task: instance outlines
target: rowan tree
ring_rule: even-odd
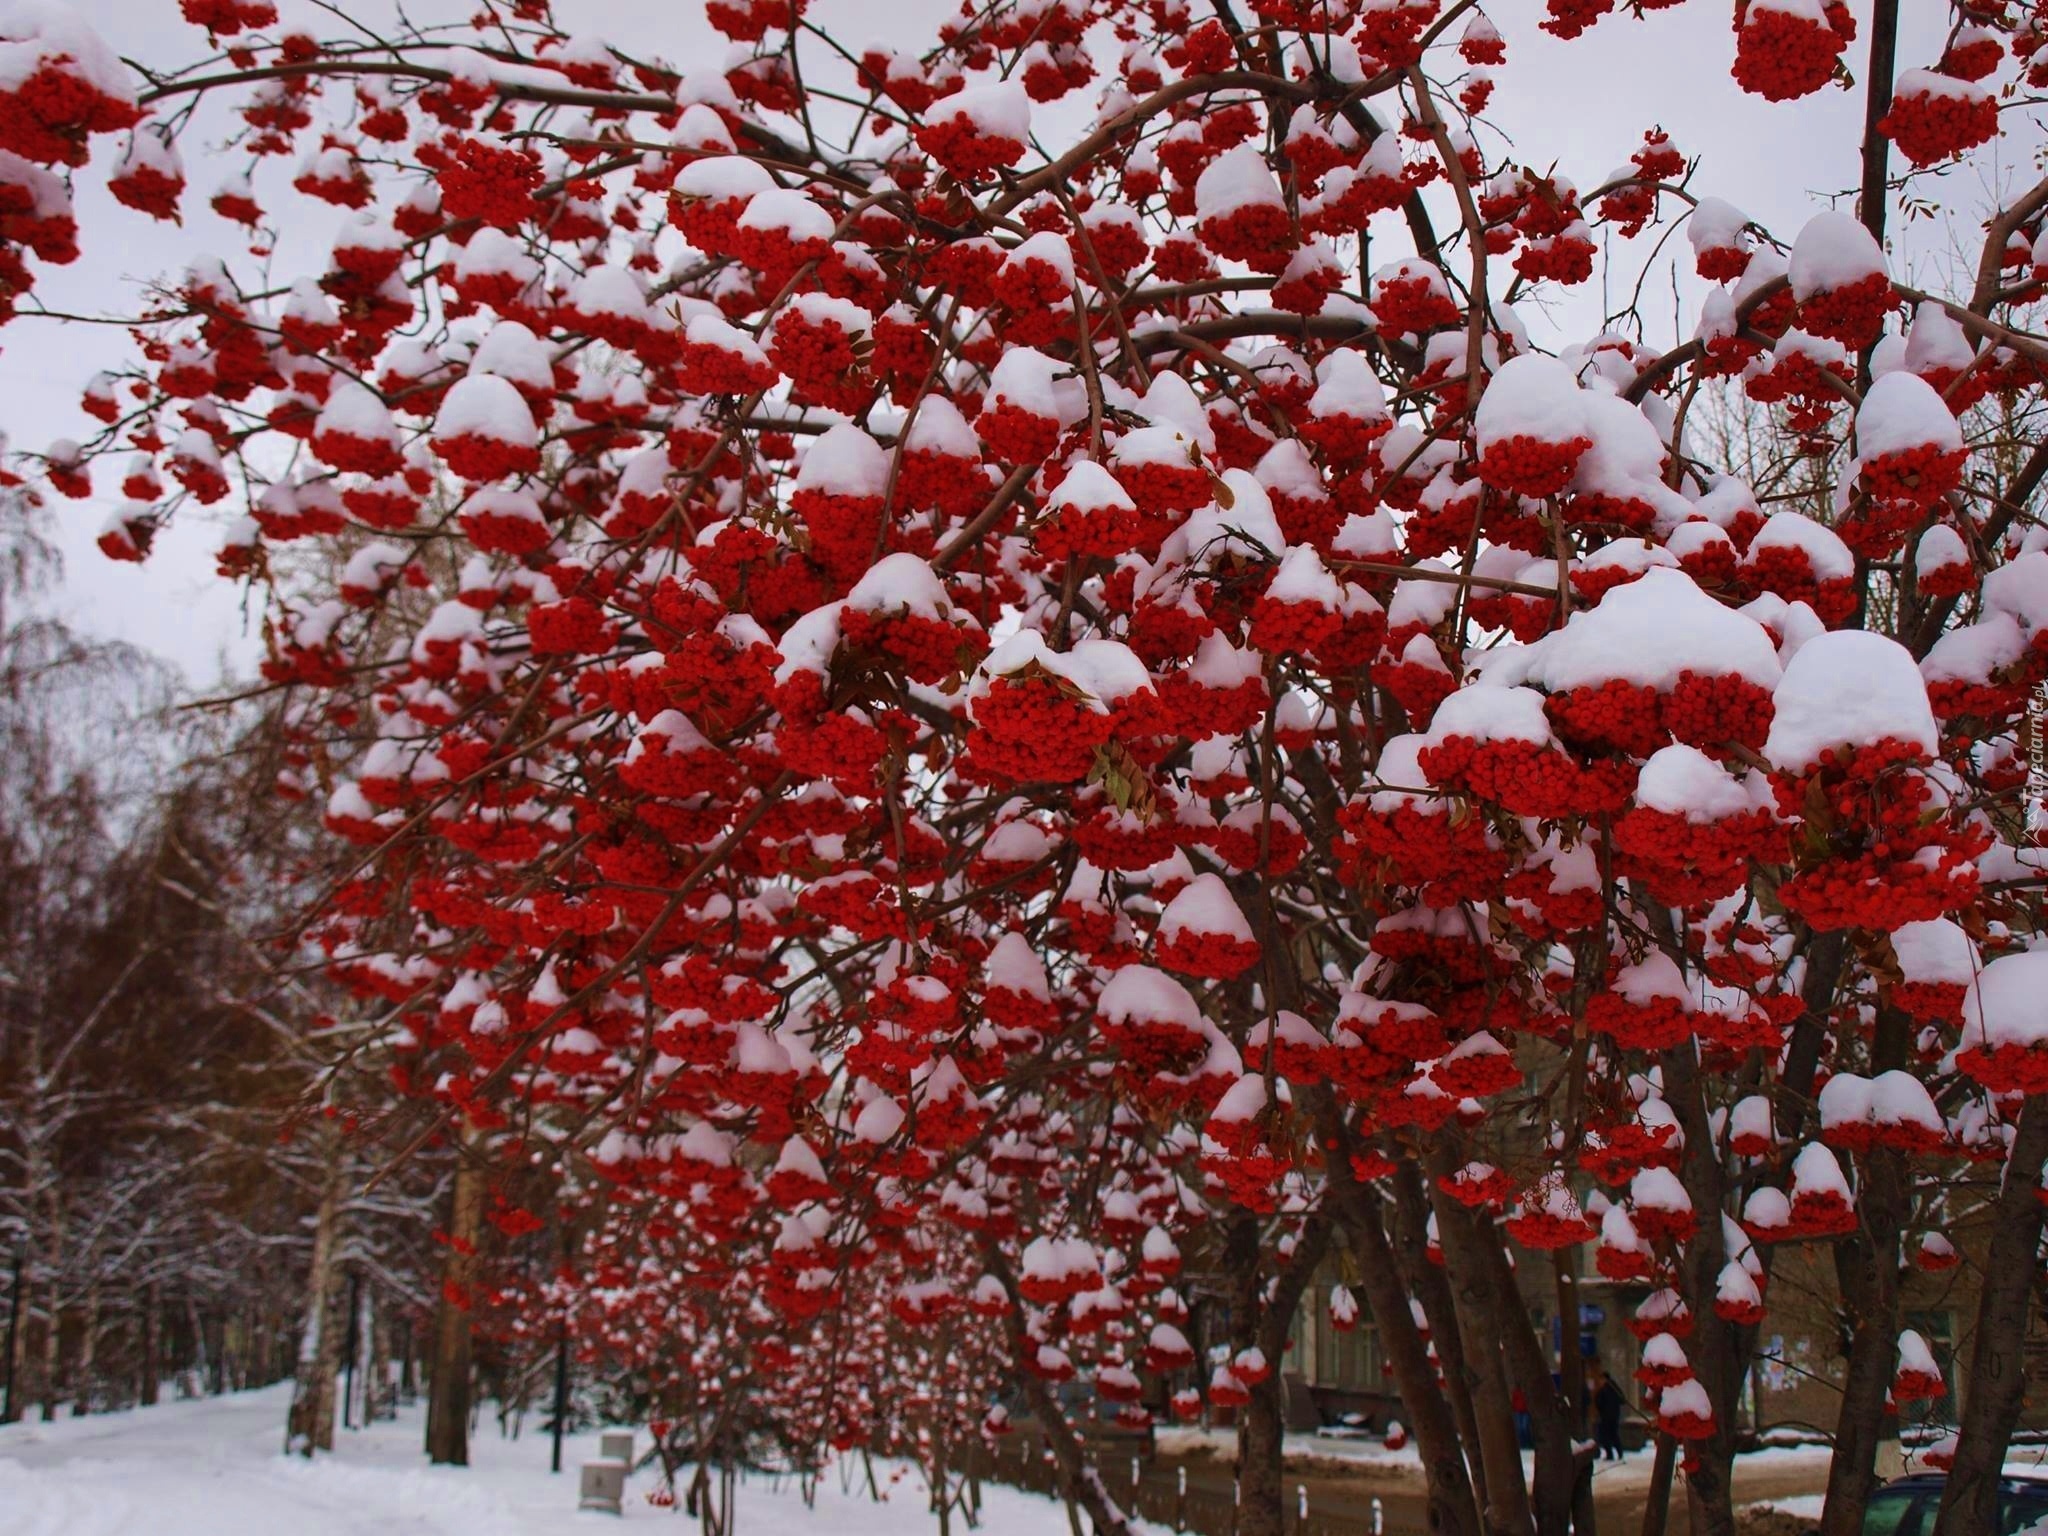
[[[139,560],[166,519],[235,508],[219,565],[266,603],[265,678],[291,758],[278,781],[360,852],[310,929],[387,1041],[422,1144],[455,1123],[618,1193],[571,1285],[614,1345],[653,1304],[731,1381],[769,1383],[813,1445],[890,1417],[920,1384],[868,1336],[882,1283],[899,1318],[985,1318],[1098,1530],[1125,1528],[1054,1385],[1081,1378],[1137,1424],[1148,1371],[1184,1410],[1241,1409],[1241,1530],[1280,1529],[1279,1357],[1298,1295],[1334,1243],[1379,1331],[1444,1531],[1563,1531],[1584,1511],[1566,1388],[1519,1299],[1513,1261],[1656,1282],[1635,1323],[1659,1438],[1657,1520],[1681,1457],[1697,1529],[1729,1533],[1738,1403],[1786,1244],[1832,1251],[1850,1343],[1823,1530],[1859,1530],[1887,1405],[1939,1390],[1899,1308],[1905,1266],[1950,1263],[1940,1230],[1984,1207],[1991,1248],[1945,1518],[1986,1529],[2021,1380],[2012,1362],[2037,1285],[2048,1071],[2030,701],[2048,673],[2048,550],[2040,546],[2043,184],[1942,175],[2030,141],[2048,14],[2016,0],[1959,0],[1927,57],[1902,59],[1897,1],[1743,0],[1722,77],[1674,72],[1670,87],[1797,101],[1847,86],[1868,109],[1840,170],[1861,192],[1774,231],[1739,208],[1747,169],[1650,126],[1585,190],[1481,121],[1510,45],[1472,0],[1004,0],[966,8],[919,51],[853,50],[790,0],[713,0],[729,55],[683,67],[528,0],[443,23],[280,24],[266,0],[184,0],[212,55],[130,68],[58,6],[9,7],[0,106],[15,309],[34,313],[31,265],[76,254],[66,178],[94,175],[137,214],[174,220],[206,199],[251,245],[160,280],[134,315],[135,360],[85,388],[97,430],[40,461],[60,494],[122,491],[101,546]],[[1642,265],[1680,235],[1690,340],[1653,344],[1636,308],[1541,343],[1535,306],[1589,287],[1610,238]],[[1956,281],[1923,288],[1886,253],[1895,198],[1985,235]],[[1233,1281],[1224,1357],[1196,1362],[1174,1273],[1183,1260]],[[1660,24],[1670,1],[1547,0],[1545,31]],[[322,264],[274,274],[262,256],[321,203],[348,211]],[[187,190],[200,100],[236,113],[219,186]],[[794,1405],[821,1355],[846,1365],[829,1410]],[[1520,1399],[1537,1443],[1526,1484],[1510,1404]],[[647,1252],[691,1255],[620,1289]]]

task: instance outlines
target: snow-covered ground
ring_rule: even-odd
[[[1284,1455],[1290,1470],[1320,1466],[1369,1473],[1408,1474],[1420,1485],[1422,1460],[1412,1440],[1399,1450],[1389,1450],[1377,1436],[1335,1436],[1326,1434],[1290,1433],[1284,1437]],[[1749,1475],[1811,1476],[1817,1487],[1824,1479],[1833,1452],[1824,1444],[1769,1446],[1737,1457],[1737,1480]],[[1156,1444],[1162,1456],[1207,1456],[1225,1463],[1234,1462],[1237,1452],[1236,1430],[1176,1427],[1157,1431]],[[1654,1457],[1646,1448],[1619,1462],[1595,1462],[1595,1480],[1604,1491],[1649,1485]],[[1533,1476],[1534,1452],[1522,1452],[1524,1468]]]
[[[0,1531],[9,1536],[392,1536],[587,1536],[616,1524],[608,1515],[577,1513],[577,1466],[597,1454],[596,1434],[572,1437],[565,1445],[564,1473],[550,1476],[548,1438],[531,1430],[516,1441],[502,1439],[488,1414],[473,1442],[470,1469],[430,1467],[421,1451],[421,1415],[416,1408],[361,1432],[338,1431],[336,1454],[309,1462],[282,1455],[287,1385],[213,1399],[172,1403],[118,1414],[0,1427]],[[814,1510],[805,1508],[793,1485],[749,1480],[737,1495],[739,1536],[897,1536],[937,1529],[918,1476],[898,1470],[885,1504],[870,1501],[864,1484],[830,1473],[822,1480]],[[1066,1525],[1050,1502],[1016,1490],[984,1488],[984,1536],[1038,1536]],[[658,1478],[643,1471],[629,1483],[624,1517],[634,1521],[663,1520],[670,1531],[693,1530],[696,1523],[646,1502]]]
[[[1389,1450],[1378,1436],[1331,1435],[1291,1432],[1283,1437],[1283,1453],[1289,1466],[1328,1461],[1362,1466],[1407,1469],[1419,1475],[1423,1464],[1412,1442],[1397,1450]],[[1176,1427],[1155,1430],[1155,1444],[1158,1454],[1169,1457],[1208,1456],[1224,1462],[1234,1462],[1238,1451],[1238,1434],[1235,1428]]]
[[[420,1409],[360,1432],[340,1431],[336,1454],[309,1462],[281,1454],[289,1385],[96,1417],[0,1427],[0,1536],[457,1536],[585,1536],[611,1527],[611,1517],[576,1512],[577,1467],[597,1454],[597,1434],[573,1436],[565,1446],[565,1473],[550,1476],[548,1438],[531,1430],[516,1441],[504,1439],[487,1413],[473,1442],[471,1469],[431,1468],[422,1454]],[[912,1536],[937,1529],[915,1470],[877,1464],[887,1501],[876,1504],[850,1466],[822,1478],[815,1509],[806,1509],[792,1484],[752,1478],[739,1489],[739,1536]],[[1739,1458],[1736,1498],[1799,1516],[1818,1515],[1817,1489],[1826,1476],[1826,1447],[1776,1446]],[[1290,1434],[1289,1463],[1340,1463],[1358,1476],[1420,1481],[1414,1451],[1389,1452],[1376,1440]],[[1032,1494],[986,1485],[981,1536],[1037,1536],[1066,1527],[1057,1506]],[[1173,1428],[1158,1436],[1162,1454],[1235,1457],[1234,1433]],[[624,1516],[632,1521],[669,1520],[669,1530],[691,1530],[695,1523],[647,1503],[657,1477],[642,1471],[629,1483]],[[1597,1485],[1609,1495],[1647,1483],[1652,1458],[1646,1453],[1596,1469]],[[2008,1469],[2043,1474],[2044,1447],[2016,1448]]]

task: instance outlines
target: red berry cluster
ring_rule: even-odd
[[[913,682],[932,685],[972,668],[982,648],[979,634],[965,625],[907,612],[875,613],[849,607],[841,609],[841,633],[844,644],[888,658]]]
[[[915,134],[919,147],[938,161],[951,176],[962,182],[975,182],[1015,163],[1023,157],[1026,145],[1014,139],[981,133],[969,117],[958,114],[917,128]]]
[[[1420,751],[1420,763],[1433,782],[1497,805],[1514,815],[1556,818],[1618,810],[1634,785],[1635,765],[1617,761],[1582,765],[1557,747],[1518,741],[1476,742],[1464,736],[1454,736]]]
[[[1530,1208],[1526,1208],[1507,1217],[1503,1225],[1508,1234],[1524,1247],[1535,1250],[1548,1251],[1584,1243],[1597,1235],[1595,1229],[1584,1217],[1554,1213],[1540,1207]]]
[[[1998,99],[1988,92],[1974,92],[1962,98],[1934,91],[1905,91],[1893,96],[1890,110],[1877,126],[1915,166],[1927,166],[1955,156],[1995,138],[1998,131]]]
[[[1205,979],[1230,980],[1242,974],[1258,962],[1261,950],[1256,940],[1183,928],[1170,935],[1161,935],[1154,945],[1159,965],[1181,974]]]
[[[1049,678],[991,678],[986,693],[974,702],[967,750],[972,760],[984,770],[1022,782],[1074,782],[1086,777],[1095,764],[1097,749],[1110,739],[1112,717],[1065,693]]]
[[[1843,0],[1827,0],[1824,22],[1775,6],[1752,6],[1748,0],[1738,0],[1736,15],[1737,50],[1731,73],[1744,90],[1774,101],[1793,100],[1819,89],[1834,76],[1838,59],[1857,33],[1854,19]]]
[[[1853,352],[1874,344],[1896,302],[1890,278],[1885,272],[1873,272],[1846,284],[1819,292],[1797,303],[1798,324],[1809,333],[1837,341]]]
[[[445,213],[450,220],[473,220],[511,231],[535,216],[539,207],[533,194],[543,179],[539,158],[528,150],[465,137],[455,139],[436,173]]]
[[[1558,494],[1569,484],[1580,457],[1592,446],[1591,439],[1582,436],[1555,443],[1518,433],[1489,443],[1479,458],[1479,474],[1486,484],[1497,490],[1530,497],[1544,497]]]
[[[483,482],[532,474],[539,466],[539,450],[536,446],[515,444],[480,433],[472,432],[436,439],[432,450],[456,475],[473,482]]]

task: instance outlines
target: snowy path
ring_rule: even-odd
[[[360,1432],[339,1431],[337,1454],[310,1463],[281,1455],[288,1385],[216,1399],[163,1404],[147,1410],[0,1428],[0,1532],[7,1536],[498,1536],[582,1536],[617,1527],[610,1517],[575,1512],[577,1465],[597,1452],[596,1435],[571,1437],[561,1477],[548,1474],[549,1441],[533,1431],[516,1441],[501,1440],[488,1416],[471,1450],[476,1463],[470,1469],[430,1468],[422,1456],[420,1410]],[[740,1536],[899,1536],[936,1530],[915,1475],[900,1480],[887,1504],[841,1493],[837,1475],[826,1476],[813,1512],[789,1490],[751,1482],[739,1493]],[[1034,1536],[1066,1525],[1054,1504],[1008,1489],[988,1489],[981,1536]],[[693,1531],[695,1523],[648,1505],[644,1496],[655,1481],[643,1473],[628,1488],[626,1517],[636,1522],[663,1520],[666,1531]]]
[[[340,1455],[311,1464],[281,1455],[288,1386],[210,1400],[162,1404],[155,1408],[51,1424],[27,1423],[0,1430],[0,1503],[8,1536],[120,1536],[146,1530],[161,1536],[288,1532],[296,1536],[509,1536],[567,1528],[577,1517],[549,1518],[574,1506],[573,1482],[547,1478],[545,1441],[483,1442],[477,1474],[428,1467],[420,1455],[417,1414],[357,1434],[343,1432]]]
[[[616,1527],[615,1520],[576,1512],[576,1467],[598,1452],[595,1433],[570,1438],[561,1477],[548,1474],[548,1439],[532,1430],[517,1441],[501,1440],[488,1413],[472,1447],[471,1469],[430,1468],[421,1452],[421,1410],[361,1432],[340,1431],[337,1454],[309,1463],[280,1454],[289,1385],[236,1395],[93,1417],[0,1427],[0,1536],[588,1536]],[[937,1532],[917,1475],[900,1473],[886,1504],[843,1491],[836,1471],[824,1477],[815,1511],[805,1509],[792,1489],[757,1480],[741,1486],[738,1536],[921,1536]],[[1385,1494],[1394,1526],[1420,1513],[1411,1459],[1383,1453],[1312,1480],[1316,1498],[1362,1500],[1367,1491]],[[1736,1490],[1741,1503],[1811,1494],[1825,1477],[1826,1449],[1800,1446],[1741,1458]],[[987,1486],[980,1536],[1042,1536],[1067,1529],[1058,1505],[1012,1489]],[[1602,1514],[1628,1530],[1638,1519],[1651,1458],[1639,1456],[1598,1476]],[[649,1533],[694,1531],[696,1523],[648,1505],[645,1496],[656,1480],[643,1472],[628,1488],[625,1517]],[[1161,1439],[1182,1452],[1229,1449],[1226,1437],[1175,1431]],[[1359,1446],[1292,1436],[1313,1450],[1357,1453]]]

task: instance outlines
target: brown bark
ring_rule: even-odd
[[[1535,1454],[1533,1498],[1539,1532],[1561,1535],[1573,1529],[1578,1463],[1552,1367],[1523,1303],[1500,1234],[1488,1216],[1459,1207],[1459,1213],[1472,1225],[1490,1273],[1497,1327],[1508,1366],[1526,1402]]]
[[[1473,1401],[1487,1493],[1482,1519],[1489,1536],[1524,1536],[1536,1528],[1515,1430],[1509,1372],[1498,1324],[1499,1312],[1487,1270],[1462,1206],[1448,1222],[1444,1205],[1437,1204],[1438,1231]],[[1450,1155],[1449,1167],[1458,1166],[1455,1154]]]
[[[160,1309],[161,1305],[158,1283],[153,1280],[146,1285],[141,1299],[139,1380],[138,1385],[138,1401],[141,1406],[155,1406],[159,1399],[161,1366],[160,1362],[161,1336]]]
[[[1585,1394],[1585,1370],[1579,1347],[1582,1311],[1579,1282],[1582,1248],[1577,1244],[1551,1253],[1557,1313],[1560,1320],[1556,1367],[1560,1400],[1573,1439],[1584,1439],[1588,1433]]]
[[[1530,1423],[1535,1465],[1532,1512],[1538,1536],[1565,1536],[1570,1531],[1574,1474],[1572,1449],[1546,1355],[1534,1333],[1498,1232],[1491,1221],[1442,1193],[1434,1202],[1448,1272],[1454,1277],[1454,1295],[1471,1352],[1474,1327],[1490,1338],[1508,1377],[1520,1391]],[[1441,1178],[1457,1170],[1462,1155],[1446,1142],[1434,1152],[1432,1172]],[[1516,1480],[1521,1481],[1518,1446]]]
[[[1676,1442],[1670,1435],[1660,1434],[1656,1438],[1650,1485],[1646,1498],[1642,1536],[1664,1536],[1668,1528],[1670,1499],[1676,1464]]]
[[[1699,1536],[1733,1536],[1732,1476],[1738,1429],[1736,1413],[1744,1380],[1754,1366],[1758,1328],[1726,1324],[1712,1312],[1720,1268],[1727,1258],[1717,1214],[1726,1208],[1726,1178],[1719,1145],[1714,1142],[1695,1057],[1670,1052],[1664,1060],[1666,1098],[1678,1115],[1688,1145],[1680,1174],[1701,1220],[1700,1231],[1688,1248],[1683,1286],[1696,1329],[1687,1345],[1689,1358],[1707,1390],[1716,1418],[1714,1434],[1689,1446],[1695,1465],[1687,1479],[1689,1515]],[[1815,934],[1808,952],[1802,1015],[1795,1024],[1777,1082],[1786,1107],[1777,1131],[1790,1142],[1800,1138],[1846,957],[1846,944],[1842,933]],[[1759,1256],[1767,1278],[1774,1263],[1775,1248],[1765,1244]]]
[[[1820,1530],[1821,1536],[1860,1536],[1869,1495],[1877,1488],[1876,1455],[1885,1424],[1884,1406],[1895,1368],[1899,1322],[1902,1229],[1908,1206],[1908,1173],[1901,1153],[1880,1147],[1864,1154],[1856,1202],[1861,1230],[1835,1244],[1835,1268],[1850,1326],[1850,1349]],[[1905,1059],[1911,1024],[1894,1009],[1881,1008],[1872,1047],[1871,1075],[1900,1065]]]
[[[2024,1347],[2045,1209],[2038,1196],[2040,1170],[2048,1155],[2048,1099],[2034,1097],[2024,1103],[1998,1197],[1992,1207],[1992,1233],[1984,1271],[1954,1463],[1949,1472],[1935,1528],[1945,1531],[1996,1530],[1999,1480],[2006,1452],[2021,1409],[2024,1389]]]
[[[1392,1179],[1399,1236],[1395,1253],[1410,1293],[1422,1306],[1452,1414],[1457,1424],[1477,1505],[1483,1511],[1488,1497],[1481,1434],[1454,1303],[1442,1267],[1426,1258],[1429,1200],[1414,1165],[1403,1162]]]
[[[1885,241],[1887,218],[1889,137],[1880,126],[1891,107],[1898,28],[1898,0],[1877,0],[1873,8],[1865,84],[1865,125],[1862,149],[1863,162],[1857,215],[1879,245]],[[1868,386],[1867,360],[1862,384]]]
[[[1585,1364],[1580,1348],[1582,1310],[1579,1283],[1581,1246],[1574,1245],[1552,1253],[1559,1326],[1556,1367],[1559,1408],[1563,1414],[1572,1462],[1571,1522],[1577,1536],[1590,1536],[1597,1530],[1597,1513],[1593,1497],[1592,1456],[1583,1446],[1590,1433],[1585,1388]]]
[[[1411,1313],[1408,1296],[1387,1238],[1379,1196],[1352,1176],[1348,1141],[1331,1133],[1340,1123],[1332,1112],[1321,1116],[1327,1177],[1349,1234],[1365,1300],[1415,1441],[1426,1478],[1426,1529],[1435,1536],[1480,1536],[1480,1518],[1456,1421]]]
[[[426,1442],[429,1458],[435,1464],[468,1465],[467,1443],[471,1393],[472,1345],[469,1299],[475,1280],[475,1251],[481,1231],[483,1176],[465,1140],[459,1151],[454,1176],[442,1292],[436,1305]]]
[[[1856,1536],[1863,1530],[1865,1506],[1878,1484],[1875,1461],[1885,1422],[1884,1402],[1894,1373],[1898,1331],[1898,1244],[1903,1174],[1895,1152],[1876,1152],[1867,1160],[1866,1187],[1859,1200],[1866,1231],[1836,1246],[1836,1273],[1850,1315],[1850,1346],[1820,1536]]]
[[[363,1395],[364,1423],[395,1416],[395,1402],[390,1387],[392,1373],[390,1308],[380,1303],[373,1289],[366,1299],[369,1316],[369,1350]]]
[[[411,1319],[407,1317],[401,1322],[401,1340],[399,1348],[399,1370],[398,1391],[400,1403],[410,1404],[417,1400],[418,1391],[416,1351],[414,1347],[414,1331]]]
[[[1028,1367],[1035,1348],[1024,1329],[1025,1306],[1007,1262],[992,1243],[983,1247],[984,1264],[1003,1286],[1010,1302],[1005,1310],[1005,1323],[1010,1351],[1028,1407],[1039,1424],[1060,1475],[1063,1495],[1070,1505],[1086,1510],[1097,1536],[1133,1536],[1127,1517],[1110,1497],[1098,1474],[1087,1463],[1085,1450],[1045,1380]]]
[[[87,1305],[83,1321],[78,1358],[74,1367],[71,1391],[74,1417],[90,1414],[94,1375],[97,1363],[97,1346],[100,1329],[101,1293],[99,1282],[95,1279],[89,1287]]]
[[[55,1421],[61,1384],[61,1343],[62,1321],[58,1271],[53,1265],[44,1289],[45,1309],[41,1347],[38,1386],[42,1421]]]
[[[4,1404],[0,1404],[0,1423],[16,1422],[23,1417],[22,1405],[26,1399],[28,1382],[28,1337],[31,1319],[27,1316],[27,1264],[25,1252],[17,1251],[13,1263],[7,1304],[9,1308],[7,1326],[8,1358],[5,1363],[6,1396]]]
[[[329,1130],[327,1171],[317,1212],[292,1403],[288,1414],[288,1443],[291,1449],[305,1456],[333,1449],[335,1418],[335,1383],[339,1365],[344,1331],[337,1313],[339,1227],[346,1174],[346,1159],[338,1136]],[[204,1349],[203,1336],[195,1322],[195,1334]]]
[[[190,1345],[190,1363],[182,1374],[181,1393],[193,1396],[204,1395],[212,1368],[210,1345],[205,1324],[198,1310],[196,1298],[188,1294],[184,1304],[185,1335]]]
[[[1285,1410],[1283,1364],[1288,1332],[1308,1282],[1329,1244],[1328,1221],[1312,1218],[1267,1293],[1260,1261],[1261,1218],[1242,1210],[1232,1215],[1225,1263],[1239,1280],[1232,1306],[1239,1348],[1254,1344],[1266,1357],[1271,1372],[1264,1381],[1251,1386],[1243,1414],[1237,1468],[1238,1536],[1283,1536],[1286,1522],[1284,1479]]]
[[[1274,1405],[1279,1381],[1278,1360],[1268,1360],[1273,1369],[1267,1380],[1249,1388],[1249,1400],[1239,1412],[1235,1480],[1239,1536],[1274,1536],[1281,1509],[1283,1459],[1282,1428]],[[1256,1343],[1261,1289],[1259,1217],[1239,1208],[1226,1217],[1223,1269],[1233,1280],[1230,1297],[1232,1330],[1231,1344],[1233,1356]]]
[[[1689,1359],[1710,1400],[1715,1426],[1714,1434],[1695,1450],[1696,1462],[1686,1481],[1691,1528],[1700,1536],[1735,1536],[1732,1482],[1736,1410],[1754,1342],[1715,1313],[1713,1305],[1727,1254],[1720,1216],[1725,1207],[1724,1167],[1714,1137],[1695,1049],[1688,1043],[1663,1053],[1664,1094],[1679,1120],[1685,1144],[1679,1172],[1699,1225],[1685,1248],[1681,1281],[1694,1323],[1687,1345]]]

